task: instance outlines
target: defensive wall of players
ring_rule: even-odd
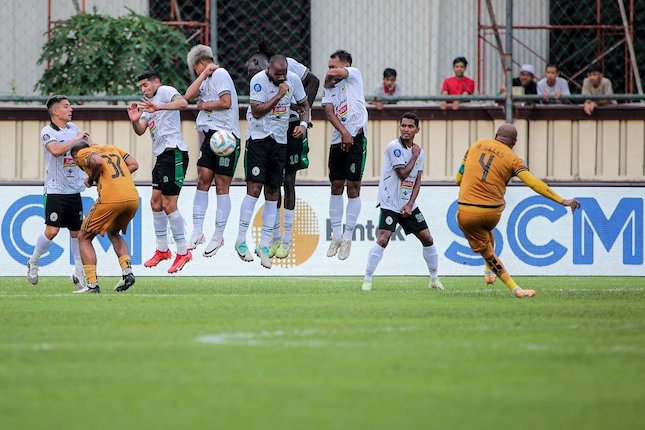
[[[585,116],[580,106],[553,106],[521,107],[516,110],[516,124],[519,134],[515,152],[525,159],[536,176],[550,180],[577,181],[610,181],[643,182],[645,178],[645,105],[630,104],[597,110],[592,117]],[[491,106],[464,106],[458,111],[442,111],[435,107],[414,107],[398,106],[381,111],[370,110],[368,137],[368,157],[364,177],[364,181],[378,181],[384,146],[398,135],[398,119],[405,110],[412,110],[420,115],[422,122],[422,130],[417,139],[427,153],[424,179],[431,181],[451,181],[467,147],[475,140],[492,137],[496,128],[504,122],[502,108]],[[48,120],[46,110],[41,107],[13,107],[0,107],[0,182],[23,181],[41,181],[44,174],[43,154],[39,142],[39,132]],[[96,142],[114,144],[133,154],[141,166],[134,179],[139,182],[148,182],[154,161],[147,136],[139,137],[133,132],[124,106],[102,107],[75,106],[73,122],[90,133]],[[327,158],[332,127],[324,118],[323,110],[315,106],[313,113],[314,127],[309,130],[310,168],[297,174],[300,181],[327,181]],[[187,175],[188,182],[195,180],[200,138],[194,128],[196,110],[182,111],[184,137],[190,148],[190,164]],[[242,156],[236,170],[236,178],[243,178]],[[241,121],[242,133],[246,131],[246,121]],[[243,119],[246,107],[242,107],[240,112]]]

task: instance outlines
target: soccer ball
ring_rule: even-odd
[[[222,130],[218,130],[211,136],[210,143],[210,148],[216,155],[221,156],[227,156],[231,154],[235,151],[237,145],[237,141],[234,135],[228,131]]]

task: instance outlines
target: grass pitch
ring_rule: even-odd
[[[428,291],[426,278],[375,277],[373,292],[361,293],[360,278],[139,278],[130,292],[119,294],[110,292],[116,278],[102,278],[102,295],[73,295],[67,279],[43,277],[36,287],[21,278],[0,278],[0,417],[3,429],[74,429],[245,428],[486,429],[573,429],[642,428],[645,388],[645,278],[517,278],[520,285],[537,289],[537,299],[515,299],[499,281],[494,288],[485,288],[482,278],[442,278],[446,292]]]

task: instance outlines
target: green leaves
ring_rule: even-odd
[[[77,15],[54,27],[50,38],[44,46],[38,64],[49,64],[35,87],[44,94],[62,93],[68,95],[130,95],[139,93],[136,80],[137,75],[147,69],[153,69],[160,73],[163,83],[180,88],[186,87],[190,82],[187,68],[184,63],[188,47],[185,42],[185,36],[178,30],[153,19],[139,15],[131,11],[128,15],[117,18],[95,14]]]

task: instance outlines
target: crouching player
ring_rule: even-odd
[[[97,257],[92,244],[93,238],[98,234],[102,236],[107,232],[122,270],[122,278],[115,287],[115,291],[125,291],[136,282],[132,271],[128,247],[119,231],[125,233],[130,220],[134,217],[139,207],[139,197],[131,175],[139,166],[135,159],[117,147],[110,145],[101,146],[95,145],[90,141],[84,140],[72,146],[71,153],[77,163],[88,175],[88,187],[96,182],[99,196],[82,223],[79,239],[80,250],[87,281],[86,287],[76,292],[83,293],[100,293],[96,270]]]

